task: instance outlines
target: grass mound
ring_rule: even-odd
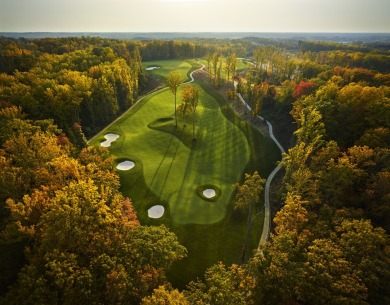
[[[217,186],[213,184],[203,184],[205,185],[201,185],[197,186],[196,191],[197,195],[204,200],[212,202],[214,202],[218,201],[218,200],[222,194],[222,190]],[[205,196],[203,192],[208,189],[213,189],[215,192],[215,196],[214,196],[210,198]]]

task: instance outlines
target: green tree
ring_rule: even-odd
[[[182,98],[187,100],[189,101],[184,103],[189,103],[193,112],[193,117],[192,121],[193,129],[193,140],[196,140],[195,131],[196,110],[196,109],[198,105],[200,92],[198,88],[194,86],[186,86],[183,90],[182,94]]]
[[[261,247],[261,252],[257,254],[251,262],[257,270],[257,285],[253,292],[258,304],[276,305],[279,304],[293,304],[297,303],[295,293],[298,283],[304,280],[303,266],[304,260],[303,254],[307,243],[307,237],[303,234],[297,235],[296,232],[284,231],[276,235],[271,235],[271,240]]]
[[[252,95],[251,93],[252,99],[252,117],[256,117],[261,114],[260,113],[265,95],[263,86],[259,84],[260,85],[257,85],[253,86],[252,91]]]
[[[368,303],[373,304],[385,304],[390,301],[390,297],[388,292],[390,287],[390,267],[389,244],[388,236],[381,227],[374,228],[369,220],[346,219],[335,228],[338,237],[336,241],[338,245],[342,250],[344,257],[353,267],[355,272],[368,290]]]
[[[359,276],[359,273],[354,269],[354,265],[345,258],[343,250],[330,240],[324,239],[319,239],[314,241],[312,245],[308,247],[307,260],[304,265],[305,279],[297,285],[298,294],[298,298],[306,303],[313,304],[354,304],[367,305],[367,289]]]
[[[298,122],[299,126],[295,133],[297,137],[298,143],[303,142],[310,145],[315,149],[321,147],[324,143],[323,139],[325,135],[325,126],[322,120],[322,115],[315,107],[309,106],[302,109],[300,114],[300,118]]]
[[[234,210],[247,210],[247,230],[244,244],[243,248],[242,259],[244,259],[246,250],[247,242],[251,225],[252,210],[255,206],[259,204],[260,198],[260,194],[263,189],[263,184],[265,183],[265,179],[261,178],[256,170],[252,175],[245,173],[245,179],[243,184],[236,184],[236,188],[237,192],[235,200]]]
[[[236,64],[237,58],[235,54],[231,54],[226,57],[224,65],[224,68],[227,74],[227,82],[230,82],[230,74],[233,78],[236,68]]]
[[[176,71],[171,71],[168,75],[166,81],[167,84],[169,88],[174,95],[175,99],[174,98],[174,103],[175,123],[176,128],[177,126],[177,109],[176,102],[177,90],[179,86],[183,81],[183,79],[180,73]]]
[[[193,130],[194,132],[195,116],[195,112],[199,97],[199,91],[196,87],[188,85],[183,88],[181,95],[182,103],[180,107],[179,108],[182,113],[182,115],[184,122],[184,126],[186,126],[186,121],[187,113],[192,110],[194,111],[193,120]],[[195,108],[192,107],[195,106]]]
[[[302,142],[294,146],[293,148],[289,149],[287,154],[285,154],[283,159],[281,163],[281,166],[285,167],[285,174],[283,178],[283,186],[286,191],[294,194],[299,195],[303,198],[307,198],[309,196],[316,195],[316,184],[314,179],[313,174],[308,164],[310,159],[313,154],[313,147]]]
[[[184,293],[190,304],[200,304],[229,305],[237,304],[244,305],[256,304],[252,298],[253,296],[252,292],[255,286],[255,279],[250,272],[243,267],[234,264],[229,268],[227,268],[220,262],[206,270],[204,283],[200,282],[191,282]]]

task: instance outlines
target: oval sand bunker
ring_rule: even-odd
[[[119,138],[119,135],[117,134],[116,134],[111,133],[107,134],[103,137],[107,140],[99,144],[103,147],[107,147],[111,146],[111,143],[115,141]]]
[[[117,165],[117,169],[125,171],[128,170],[132,169],[135,165],[136,164],[132,161],[128,161],[130,160],[121,162]]]
[[[207,198],[212,198],[216,196],[216,193],[214,189],[206,189],[203,191],[203,195]]]
[[[144,69],[148,71],[158,69],[161,67],[152,66],[154,67],[150,67]]]
[[[156,206],[152,206],[148,211],[148,214],[149,218],[159,218],[163,216],[165,210],[163,206],[161,205],[154,205]]]

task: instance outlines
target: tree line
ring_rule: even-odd
[[[17,60],[10,63],[8,60],[10,56],[21,57],[20,61],[24,63],[23,56],[27,51],[8,44],[5,51],[9,55],[5,57],[10,69],[14,69],[12,74],[0,73],[0,101],[7,104],[18,106],[33,119],[47,119],[52,118],[59,127],[64,130],[71,139],[81,147],[86,145],[79,136],[80,130],[88,137],[97,132],[132,105],[138,96],[139,84],[142,77],[141,57],[138,48],[124,58],[119,56],[109,47],[99,49],[88,47],[82,50],[76,50],[62,55],[46,53],[41,53],[34,61],[31,67],[25,69],[19,65]],[[7,68],[3,67],[6,73]]]

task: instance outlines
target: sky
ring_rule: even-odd
[[[390,0],[0,0],[0,32],[339,32],[390,32]]]

